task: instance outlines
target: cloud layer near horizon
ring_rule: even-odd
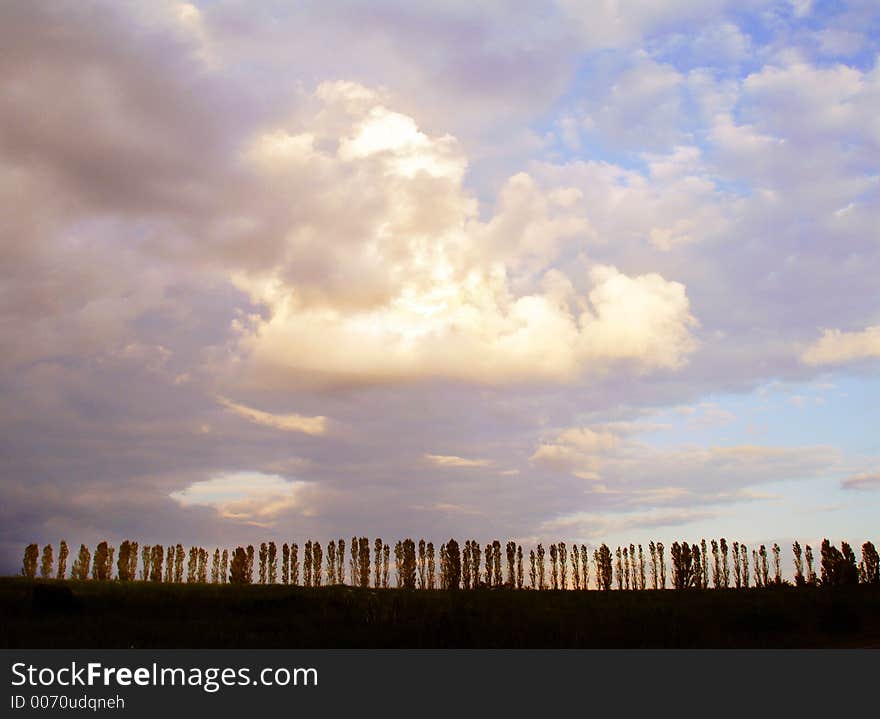
[[[808,431],[780,445],[725,437],[657,439],[652,419],[669,407],[698,407],[713,394],[751,392],[774,381],[810,382],[833,370],[869,379],[876,377],[880,307],[877,300],[880,139],[880,86],[875,7],[856,1],[825,15],[786,3],[620,3],[585,15],[577,2],[514,9],[494,3],[285,4],[92,3],[9,2],[0,9],[0,198],[10,211],[0,216],[0,321],[5,339],[0,368],[3,473],[0,550],[7,569],[26,540],[149,534],[206,542],[249,537],[248,525],[326,536],[352,531],[403,534],[495,533],[516,536],[677,527],[765,497],[757,486],[787,481],[873,489],[878,453],[852,458]],[[706,422],[721,427],[734,414],[719,408]],[[235,483],[236,497],[206,501]]]

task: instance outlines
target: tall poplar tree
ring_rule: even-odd
[[[174,582],[180,584],[183,580],[183,573],[186,553],[182,545],[178,543],[175,548]]]
[[[290,550],[290,585],[298,586],[300,582],[300,564],[298,550],[298,543],[292,543]]]
[[[63,580],[66,578],[67,562],[69,554],[68,546],[65,540],[61,540],[59,548],[59,553],[57,567],[57,574],[56,579]]]
[[[537,587],[536,557],[535,550],[530,550],[530,564],[529,575],[530,585],[531,589],[536,589]]]
[[[35,543],[27,545],[24,551],[22,575],[29,579],[36,579],[37,568],[39,557],[39,546]]]
[[[304,544],[303,569],[303,583],[305,587],[312,587],[312,543],[310,539]]]
[[[336,544],[334,540],[330,540],[327,547],[327,584],[331,586],[337,584],[336,569],[337,569],[336,550]]]
[[[359,539],[359,559],[360,561],[359,574],[361,586],[365,588],[369,587],[370,573],[370,553],[369,540],[366,536]]]
[[[523,555],[522,546],[518,544],[516,558],[517,565],[516,570],[516,588],[521,590],[523,587]]]
[[[381,585],[381,575],[383,547],[384,544],[382,538],[376,538],[374,542],[374,564],[373,573],[374,577],[373,586],[378,589]],[[398,542],[395,549],[401,544]]]
[[[268,570],[267,575],[268,583],[273,584],[277,583],[277,546],[274,541],[270,541],[268,545]]]
[[[319,588],[322,584],[323,553],[321,545],[318,541],[312,542],[312,585]]]
[[[346,545],[344,539],[340,538],[337,542],[337,569],[336,573],[337,577],[337,582],[340,584],[345,584],[345,563],[346,555],[345,551]]]
[[[433,590],[435,587],[435,557],[434,546],[432,542],[428,542],[427,547],[427,583],[428,589]]]
[[[259,549],[259,584],[266,584],[267,578],[267,568],[268,548],[266,542],[261,542]]]
[[[545,550],[540,542],[537,547],[537,552],[538,584],[538,590],[544,590],[546,586],[545,581],[545,562],[544,564]]]
[[[40,571],[40,575],[42,579],[48,579],[52,578],[54,565],[53,547],[50,543],[44,546],[41,558]]]

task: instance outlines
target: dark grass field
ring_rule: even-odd
[[[279,586],[177,585],[108,582],[36,582],[15,578],[0,578],[0,646],[7,648],[111,648],[118,647],[195,648],[243,647],[264,648],[743,648],[880,647],[880,587],[863,585],[832,590],[780,588],[737,590],[609,592],[480,590],[454,592],[356,589],[344,586],[309,589]],[[57,596],[52,587],[70,587],[73,599]]]

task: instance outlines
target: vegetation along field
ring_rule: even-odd
[[[344,539],[328,543],[326,555],[319,542],[282,545],[280,568],[275,543],[210,553],[202,548],[142,546],[127,540],[117,549],[102,541],[92,552],[83,544],[67,576],[67,544],[61,544],[56,562],[52,545],[26,547],[21,577],[0,579],[1,644],[11,647],[880,647],[880,588],[877,553],[872,542],[864,543],[860,562],[846,541],[838,548],[825,540],[815,569],[811,547],[793,544],[794,581],[782,577],[780,547],[754,549],[725,541],[673,542],[668,562],[662,543],[611,549],[604,544],[593,550],[561,542],[530,549],[525,561],[521,545],[489,543],[447,541],[441,545],[437,564],[432,543],[406,540],[395,543],[392,574],[390,545],[353,537],[346,555]]]

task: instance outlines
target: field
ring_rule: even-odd
[[[0,647],[33,647],[99,648],[108,647],[203,648],[226,647],[273,648],[501,648],[629,648],[880,647],[880,586],[862,585],[833,589],[778,587],[751,590],[623,591],[513,591],[502,589],[451,592],[359,589],[343,586],[306,589],[301,587],[99,582],[39,582],[17,578],[1,578],[0,583]]]

